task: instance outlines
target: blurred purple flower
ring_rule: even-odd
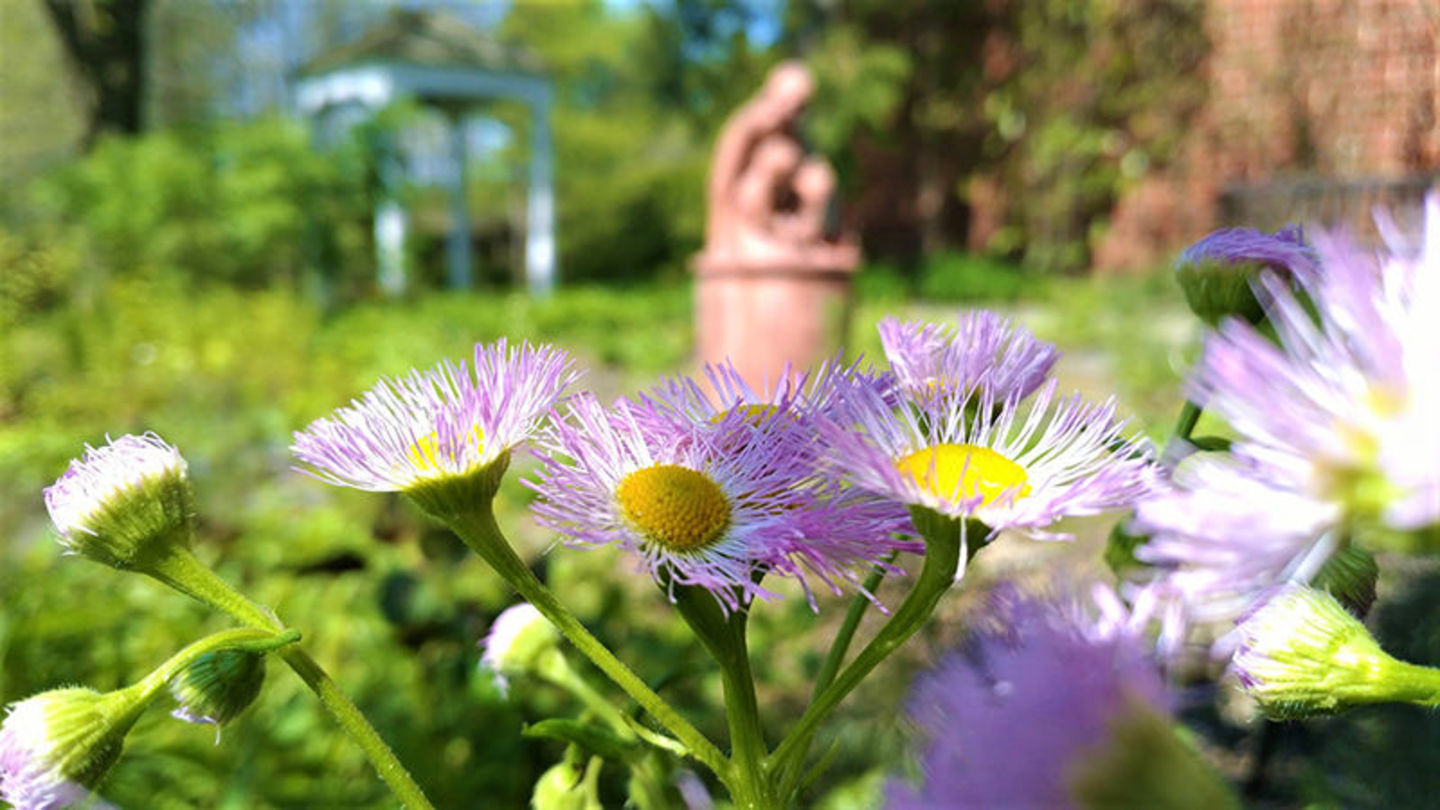
[[[1228,623],[1247,612],[1259,597],[1280,582],[1297,577],[1308,580],[1316,574],[1336,548],[1335,539],[1325,533],[1338,517],[1338,510],[1296,488],[1285,486],[1273,472],[1242,460],[1199,453],[1182,461],[1168,486],[1138,504],[1130,531],[1151,536],[1150,540],[1136,549],[1136,557],[1158,569],[1162,592],[1180,605],[1187,623]]]
[[[1191,397],[1225,418],[1237,434],[1230,457],[1192,456],[1175,471],[1171,486],[1139,504],[1133,530],[1152,537],[1135,555],[1160,569],[1154,591],[1182,604],[1187,621],[1229,623],[1249,611],[1269,589],[1288,582],[1321,583],[1362,607],[1369,588],[1363,550],[1348,546],[1348,526],[1379,523],[1404,532],[1440,522],[1440,321],[1440,196],[1432,195],[1426,202],[1426,231],[1418,246],[1392,236],[1390,248],[1378,257],[1364,255],[1343,238],[1324,234],[1317,241],[1323,270],[1300,280],[1303,296],[1273,278],[1263,280],[1274,339],[1234,319],[1209,336],[1189,389]],[[1222,637],[1215,652],[1229,655],[1238,639],[1233,632]]]
[[[921,763],[922,785],[891,783],[887,806],[891,810],[937,810],[943,808],[1062,808],[1074,805],[1071,791],[1077,770],[1091,755],[1104,752],[1118,721],[1134,711],[1169,712],[1168,696],[1156,663],[1148,658],[1143,641],[1122,622],[1091,623],[1087,611],[1022,600],[1007,590],[988,613],[999,621],[999,626],[976,632],[968,646],[943,660],[937,669],[919,680],[910,703],[910,714],[929,740]]]
[[[1176,266],[1195,265],[1210,263],[1224,265],[1257,264],[1298,280],[1314,277],[1319,270],[1319,262],[1315,249],[1306,242],[1301,226],[1291,224],[1270,235],[1252,228],[1230,228],[1217,230],[1183,250],[1176,260]]]
[[[1427,231],[1420,254],[1391,252],[1377,261],[1338,236],[1324,236],[1318,241],[1324,272],[1302,280],[1304,299],[1273,279],[1261,281],[1269,294],[1268,316],[1278,338],[1274,340],[1243,323],[1230,321],[1208,339],[1191,385],[1191,397],[1226,418],[1240,435],[1232,448],[1237,456],[1252,460],[1286,482],[1297,482],[1316,499],[1341,505],[1346,511],[1379,518],[1398,529],[1420,528],[1440,520],[1440,433],[1435,426],[1440,400],[1436,379],[1440,356],[1440,195],[1427,199]]]

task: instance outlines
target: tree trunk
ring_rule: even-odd
[[[104,133],[136,134],[142,130],[145,80],[145,21],[151,0],[43,0],[43,4],[77,76],[91,96],[88,124],[84,141],[87,148]]]

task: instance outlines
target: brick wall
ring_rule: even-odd
[[[1096,266],[1108,270],[1153,267],[1164,262],[1175,249],[1216,226],[1237,223],[1273,227],[1287,221],[1317,218],[1365,228],[1372,205],[1410,202],[1440,177],[1440,0],[1209,0],[1206,15],[1212,50],[1207,67],[1212,95],[1174,165],[1143,180],[1122,195],[1105,238],[1095,247]]]

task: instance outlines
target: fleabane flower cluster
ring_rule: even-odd
[[[577,375],[567,354],[550,346],[510,346],[503,340],[475,346],[472,364],[445,362],[427,371],[413,371],[405,377],[383,379],[353,403],[295,433],[292,450],[317,478],[331,484],[372,491],[398,491],[411,496],[432,512],[447,513],[488,501],[508,465],[511,450],[529,439]]]
[[[70,552],[124,570],[143,563],[147,556],[164,550],[169,543],[188,548],[191,540],[194,499],[187,475],[187,464],[176,449],[154,434],[123,436],[97,448],[86,445],[84,457],[73,460],[64,474],[43,492],[45,503],[62,545]]]
[[[608,410],[592,397],[577,397],[543,439],[542,466],[532,486],[541,497],[533,509],[538,519],[579,546],[615,545],[633,552],[662,587],[695,586],[710,590],[727,610],[737,609],[755,599],[777,595],[760,584],[766,573],[795,577],[808,589],[807,578],[812,575],[834,590],[841,581],[858,582],[858,571],[896,550],[918,550],[918,545],[893,536],[909,526],[903,513],[872,497],[819,478],[813,404],[826,399],[803,383],[786,384],[764,397],[745,389],[732,368],[711,368],[711,381],[727,400],[716,401],[692,380],[673,380],[637,400],[621,400]],[[870,377],[846,376],[854,385],[878,387]]]
[[[1287,581],[1326,583],[1332,572],[1345,577],[1374,568],[1359,546],[1380,535],[1400,536],[1440,524],[1440,373],[1440,195],[1427,199],[1423,238],[1406,240],[1391,231],[1388,247],[1375,256],[1363,252],[1338,235],[1317,238],[1319,270],[1297,276],[1299,292],[1277,276],[1260,277],[1273,338],[1241,320],[1228,320],[1208,340],[1190,386],[1190,398],[1225,418],[1237,434],[1229,455],[1199,454],[1180,463],[1171,486],[1138,507],[1136,528],[1152,538],[1136,555],[1161,570],[1161,578],[1197,621],[1234,621],[1274,585]],[[1361,598],[1374,591],[1372,582],[1353,582],[1341,589]]]

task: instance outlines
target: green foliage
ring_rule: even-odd
[[[691,70],[676,73],[656,66],[676,59],[684,33],[673,20],[651,9],[628,15],[609,14],[599,2],[574,5],[518,4],[500,27],[502,35],[540,54],[559,87],[554,111],[558,255],[563,278],[581,281],[631,281],[684,275],[689,259],[701,246],[704,229],[704,185],[715,116],[682,100],[705,96],[702,91],[668,86],[671,79],[717,86]],[[733,69],[717,75],[733,95],[753,89]],[[759,67],[742,71],[760,78]]]
[[[441,807],[467,807],[483,795],[500,807],[523,807],[533,781],[556,754],[555,744],[522,740],[521,721],[557,713],[553,695],[523,712],[476,674],[477,640],[513,595],[448,533],[434,530],[398,499],[324,487],[289,470],[289,433],[362,392],[378,376],[466,355],[475,341],[500,337],[554,341],[577,352],[589,385],[606,397],[648,382],[649,374],[681,365],[689,349],[687,289],[573,290],[542,303],[517,295],[435,296],[401,304],[361,306],[329,319],[288,291],[241,291],[209,285],[196,291],[173,277],[111,279],[88,303],[66,300],[0,331],[0,492],[0,594],[0,703],[76,681],[107,689],[139,677],[181,643],[222,625],[221,619],[154,583],[62,554],[48,533],[40,492],[90,440],[153,428],[182,448],[197,488],[201,534],[196,548],[220,573],[294,621],[317,657],[336,674]],[[388,797],[360,754],[289,673],[274,668],[258,703],[226,728],[219,748],[212,733],[153,713],[141,722],[104,794],[125,807],[385,807]],[[622,597],[606,555],[552,555],[550,580],[603,636],[618,641],[648,672],[663,673],[688,660],[681,637],[644,630],[620,603],[664,598],[649,588]],[[496,507],[528,553],[537,558],[551,542],[523,517],[530,495],[517,481],[527,466],[521,458]],[[678,691],[691,708],[706,703],[688,689]],[[86,593],[58,609],[57,593]]]
[[[1242,805],[1231,787],[1181,734],[1170,718],[1142,705],[1131,706],[1113,723],[1115,739],[1107,749],[1092,752],[1073,767],[1071,790],[1078,806],[1095,810],[1154,807],[1172,810],[1238,810]]]
[[[81,258],[74,246],[61,243],[33,244],[19,235],[0,230],[0,299],[0,328],[10,328],[31,314],[51,309],[63,301],[79,275]]]
[[[56,240],[82,247],[91,273],[121,277],[173,275],[193,283],[223,283],[252,287],[278,283],[294,286],[322,267],[343,268],[345,273],[368,278],[367,198],[363,173],[340,157],[315,153],[302,127],[291,122],[263,121],[250,124],[222,125],[192,132],[163,132],[132,139],[108,138],[82,159],[40,182],[26,212],[33,227],[55,234]]]
[[[920,279],[918,292],[922,298],[941,301],[992,302],[1013,302],[1026,297],[1036,298],[1041,279],[1012,264],[982,256],[954,253],[941,253],[930,258],[924,267]]]
[[[817,83],[814,116],[807,122],[818,148],[830,155],[840,155],[857,132],[880,133],[903,98],[904,84],[911,78],[912,60],[903,48],[895,45],[867,43],[859,30],[852,26],[836,26],[826,30],[808,63],[814,71]]]
[[[709,151],[675,122],[644,121],[644,111],[627,118],[564,109],[557,111],[558,213],[557,231],[562,272],[566,278],[583,281],[635,281],[660,275],[676,278],[684,275],[690,258],[702,245],[704,229],[704,187]],[[636,129],[646,132],[644,153],[636,149]]]
[[[921,0],[795,0],[786,6],[786,39],[803,50],[821,82],[808,128],[839,168],[848,196],[864,214],[861,223],[871,237],[866,245],[908,265],[920,254],[968,243],[964,214],[968,203],[1001,220],[983,247],[990,253],[1021,258],[1026,266],[1045,273],[1084,271],[1113,205],[1128,185],[1174,161],[1187,125],[1204,101],[1207,84],[1199,67],[1208,48],[1199,0],[1148,0],[1136,4],[1107,0],[1045,0],[1021,3],[938,3]],[[972,180],[992,189],[981,199],[971,197]]]
[[[1050,284],[1048,278],[1011,263],[983,255],[952,252],[940,252],[928,258],[914,273],[907,274],[887,262],[866,265],[856,276],[857,293],[865,300],[898,302],[914,297],[933,302],[968,304],[975,307],[1011,304],[1024,300],[1038,300],[1047,297]]]
[[[1209,48],[1203,26],[1203,5],[1197,0],[1146,0],[1140,4],[1092,0],[1049,0],[1016,5],[1012,31],[1019,64],[1008,79],[985,99],[985,109],[996,127],[987,141],[987,154],[1003,159],[1002,175],[1015,203],[1011,230],[1002,232],[997,249],[1021,252],[1027,265],[1046,271],[1076,272],[1087,267],[1091,247],[1121,190],[1153,167],[1163,167],[1173,160],[1187,123],[1204,102],[1207,85],[1198,67]]]

